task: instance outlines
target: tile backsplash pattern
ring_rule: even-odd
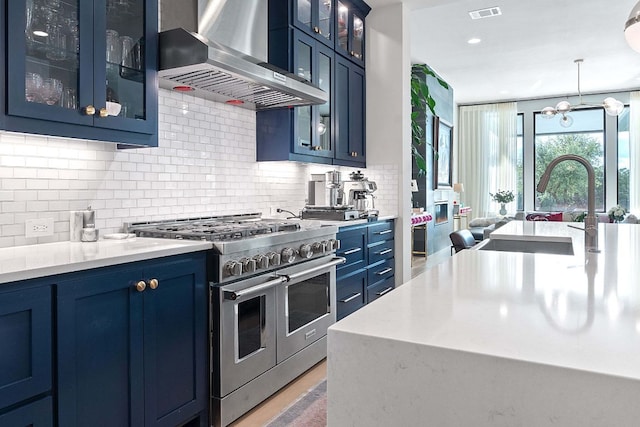
[[[116,144],[24,134],[0,132],[0,247],[69,240],[69,211],[86,209],[89,204],[96,212],[96,225],[101,234],[119,232],[124,222],[255,212],[262,212],[264,216],[287,216],[274,213],[277,206],[297,213],[304,206],[310,174],[325,172],[333,167],[289,162],[255,162],[255,112],[160,89],[159,103],[159,148],[117,150]],[[365,175],[378,183],[376,204],[384,214],[396,214],[398,201],[397,190],[398,171],[396,165],[378,165],[366,169]],[[25,220],[37,218],[54,218],[54,236],[25,239]],[[353,168],[339,168],[346,179]]]

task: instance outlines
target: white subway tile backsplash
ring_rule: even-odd
[[[323,173],[334,168],[328,165],[311,165],[292,162],[256,162],[255,129],[255,112],[182,94],[161,90],[159,102],[159,147],[118,150],[115,144],[4,132],[0,132],[0,247],[68,240],[69,211],[85,209],[90,204],[96,211],[96,223],[102,234],[121,231],[122,223],[128,222],[238,213],[261,212],[266,216],[277,207],[298,213],[306,202],[307,184],[311,173]],[[367,168],[365,175],[378,183],[376,205],[386,214],[397,213],[398,169],[391,164]],[[54,217],[54,236],[46,238],[24,239],[24,226],[26,219]],[[347,179],[353,168],[336,168],[343,171],[343,178]]]

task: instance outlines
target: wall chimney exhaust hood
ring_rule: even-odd
[[[325,103],[328,99],[328,94],[299,77],[293,74],[205,38],[201,35],[178,28],[159,33],[160,51],[160,86],[172,90],[192,91],[195,96],[222,102],[226,102],[258,110]]]
[[[298,76],[267,63],[268,51],[268,13],[266,0],[161,0],[161,31],[159,35],[159,68],[160,86],[169,90],[188,91],[199,97],[257,110],[327,103],[328,94]]]

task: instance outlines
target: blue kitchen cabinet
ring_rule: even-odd
[[[21,406],[4,413],[0,413],[0,426],[5,427],[53,427],[53,421],[52,398],[49,396]]]
[[[323,105],[263,111],[256,112],[257,128],[257,161],[290,160],[304,162],[357,167],[366,167],[365,136],[365,79],[364,60],[353,62],[352,58],[347,60],[336,53],[337,43],[334,37],[338,13],[336,0],[269,0],[269,62],[309,81],[329,94],[329,101]],[[369,9],[364,3],[354,0],[359,8],[350,7],[364,18]]]
[[[336,255],[346,257],[346,262],[336,268],[336,308],[337,320],[341,319],[389,292],[395,288],[394,253],[394,220],[383,220],[348,226],[340,227],[337,236],[341,246]]]
[[[335,15],[335,0],[269,0],[268,11],[269,9],[269,29],[275,29],[284,28],[291,25],[316,39],[329,47],[333,50],[334,46]]]
[[[336,0],[336,7],[335,32],[336,36],[335,51],[362,67],[364,67],[365,59],[365,18],[370,11],[370,7],[361,0]]]
[[[365,82],[365,70],[359,66],[337,55],[336,56],[335,89],[336,94],[335,111],[336,122],[335,131],[335,164],[344,166],[365,167],[366,163],[365,118],[366,89]]]
[[[51,394],[52,384],[52,303],[51,286],[28,282],[24,286],[0,285],[0,425],[16,425],[14,420],[27,420],[30,416],[37,417],[40,421],[34,425],[46,425],[42,420],[51,418],[52,410],[49,398],[48,411],[44,408],[46,404],[36,405],[38,414],[30,414],[30,410],[25,410],[25,403],[38,397]],[[23,425],[30,425],[26,421]]]
[[[0,47],[6,60],[0,72],[1,94],[3,99],[0,126],[4,130],[115,142],[135,146],[157,146],[158,137],[157,110],[158,96],[157,73],[157,0],[128,0],[122,3],[106,0],[12,1],[0,0],[0,5],[6,16],[1,16],[11,40],[1,40]]]
[[[333,96],[334,56],[333,51],[301,31],[284,28],[270,33],[271,44],[292,46],[292,54],[282,55],[278,49],[274,65],[293,70],[300,77],[319,87],[330,95],[327,104],[261,111],[256,113],[257,127],[257,157],[258,161],[269,160],[292,160],[331,164],[334,155],[333,144],[334,123],[333,106]]]
[[[208,290],[205,279],[205,253],[196,253],[99,269],[66,277],[58,283],[57,302],[58,410],[59,426],[111,425],[116,426],[178,426],[198,417],[203,421],[207,419],[209,366],[208,361]]]

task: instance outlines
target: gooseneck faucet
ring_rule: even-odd
[[[537,186],[537,191],[541,193],[545,191],[549,182],[551,173],[555,166],[561,162],[567,160],[574,160],[584,165],[587,171],[588,179],[588,205],[587,214],[584,220],[585,224],[585,250],[589,252],[597,252],[598,248],[598,223],[595,214],[595,173],[593,167],[585,158],[571,154],[565,154],[553,159],[548,165]]]

